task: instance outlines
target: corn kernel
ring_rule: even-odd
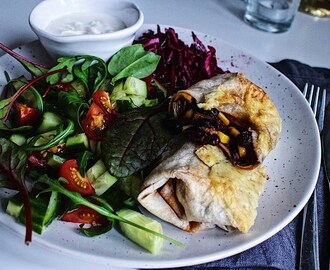
[[[219,112],[219,115],[218,115],[221,121],[227,126],[231,123],[230,122],[226,116],[221,112]]]
[[[228,144],[230,140],[230,137],[222,132],[220,131],[217,132],[217,133],[220,139],[221,143],[226,144]]]
[[[218,116],[223,123],[228,126],[230,123],[230,122],[226,116],[221,112],[219,112]]]
[[[227,128],[229,129],[229,131],[232,136],[237,137],[240,133],[235,127],[231,126]]]
[[[238,146],[238,150],[239,154],[240,157],[244,157],[246,154],[246,148],[242,146]]]

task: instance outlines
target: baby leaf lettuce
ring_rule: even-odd
[[[112,175],[119,178],[129,176],[150,165],[163,151],[173,135],[171,131],[165,127],[166,121],[168,121],[168,115],[166,112],[148,108],[134,110],[118,115],[106,132],[104,138],[101,142],[101,152],[103,161]]]
[[[21,150],[18,146],[5,138],[0,138],[0,169],[1,173],[7,174],[7,179],[5,180],[9,182],[7,185],[3,184],[3,187],[13,186],[13,182],[17,188],[18,181],[23,183],[25,174],[25,168],[27,157],[26,152]]]
[[[65,116],[72,120],[78,127],[81,118],[82,118],[84,112],[89,108],[89,104],[83,99],[73,90],[68,90],[70,91],[62,91],[58,93],[58,99],[57,104],[61,104],[61,108],[58,109],[61,110],[65,111]]]
[[[113,77],[111,81],[114,83],[119,80],[123,78],[132,76],[140,79],[148,77],[156,68],[161,57],[152,52],[145,51],[142,44],[136,44],[124,48],[118,51],[110,60],[108,67],[108,71]]]
[[[7,84],[6,89],[11,97],[0,100],[0,134],[2,133],[1,131],[7,131],[21,133],[33,129],[33,127],[29,125],[30,126],[25,126],[15,127],[14,123],[8,119],[6,119],[7,115],[13,99],[12,95],[21,89],[28,81],[22,76],[12,80]],[[27,105],[32,107],[37,108],[39,113],[42,113],[43,109],[43,101],[41,96],[34,86],[30,86],[27,91],[23,92],[20,98],[25,101],[23,103],[27,104]]]
[[[66,83],[72,83],[76,80],[79,79],[90,92],[90,94],[99,89],[103,84],[108,76],[107,67],[106,63],[101,59],[97,57],[93,56],[85,55],[80,56],[72,57],[62,57],[58,59],[58,63],[56,66],[52,67],[50,71],[59,70],[66,67],[66,72],[59,74],[55,74],[47,77],[47,82],[51,84]]]

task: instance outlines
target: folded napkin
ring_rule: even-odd
[[[189,269],[201,269],[205,268],[212,269],[238,269],[242,270],[255,269],[274,269],[293,270],[298,268],[302,214],[301,212],[295,219],[279,232],[264,242],[242,253],[220,260],[208,263],[187,267],[175,268],[180,270]],[[314,68],[293,60],[284,60],[277,63],[271,63],[271,65],[280,71],[296,84],[299,89],[303,89],[306,82],[328,89],[328,96],[330,96],[330,70],[322,68]],[[326,197],[330,198],[328,191],[327,184],[323,174],[323,167],[321,170],[316,188],[318,201],[319,235],[320,257],[321,269],[327,269],[329,254],[329,247],[330,239],[329,234],[330,228],[329,215],[325,216],[330,211],[329,200],[325,200]]]

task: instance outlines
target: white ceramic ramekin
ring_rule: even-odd
[[[106,61],[116,52],[121,48],[132,44],[136,33],[142,25],[144,21],[144,16],[142,12],[134,3],[124,0],[44,0],[35,7],[31,12],[29,18],[29,22],[32,29],[38,37],[41,43],[47,51],[53,58],[57,58],[61,56],[90,55],[98,56]],[[127,27],[121,30],[102,34],[92,34],[65,36],[55,35],[46,30],[49,23],[57,18],[79,12],[84,13],[88,12],[103,13],[113,16],[117,16],[124,22]]]

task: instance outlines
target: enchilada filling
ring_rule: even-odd
[[[227,113],[222,112],[215,108],[208,110],[201,109],[197,105],[196,99],[186,93],[178,93],[173,99],[169,111],[174,120],[182,127],[182,131],[190,141],[202,145],[208,144],[220,147],[232,163],[236,166],[246,169],[252,169],[259,164],[258,158],[254,148],[254,139],[257,135],[257,132],[252,129],[250,123],[241,120]]]

